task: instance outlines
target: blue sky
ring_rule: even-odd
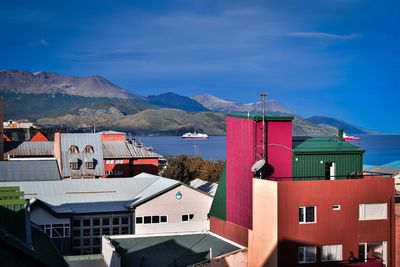
[[[257,92],[266,90],[271,98],[279,101],[304,117],[318,114],[342,119],[363,127],[384,132],[400,132],[399,114],[400,56],[400,1],[343,0],[269,1],[209,1],[205,0],[179,1],[7,1],[0,0],[0,69],[22,69],[32,71],[53,71],[61,74],[78,76],[101,75],[125,89],[143,95],[157,94],[170,91],[189,96],[205,93],[240,102],[253,102],[257,100]]]

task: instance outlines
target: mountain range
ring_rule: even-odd
[[[210,134],[219,135],[225,133],[225,125],[224,114],[232,112],[261,112],[261,102],[243,104],[218,98],[207,94],[196,96],[190,98],[170,92],[158,95],[143,96],[129,92],[100,76],[79,77],[65,76],[52,72],[33,72],[17,70],[0,71],[0,95],[5,101],[5,119],[25,119],[47,126],[63,126],[78,129],[90,128],[95,124],[98,129],[110,129],[121,130],[138,134],[181,134],[188,131],[202,131]],[[328,123],[319,125],[321,121],[306,120],[298,116],[277,101],[267,100],[267,111],[276,114],[290,114],[295,116],[294,127],[294,135],[334,135],[337,131],[336,127]]]

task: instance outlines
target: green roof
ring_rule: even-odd
[[[113,238],[112,243],[121,257],[121,266],[144,266],[167,267],[186,266],[208,260],[210,256],[210,248],[212,248],[212,255],[215,257],[235,251],[242,248],[240,248],[211,234],[188,234],[184,235],[158,236],[123,238]]]
[[[261,114],[251,114],[235,113],[231,113],[226,115],[228,117],[242,118],[249,119],[256,121],[262,121],[263,119],[263,115]],[[292,116],[287,116],[275,115],[267,114],[265,117],[265,121],[293,121],[294,117]]]
[[[226,166],[225,164],[222,172],[220,176],[220,180],[218,184],[217,190],[213,200],[209,214],[210,215],[217,218],[224,220],[226,220]]]
[[[293,150],[294,154],[322,154],[353,153],[357,153],[361,154],[364,153],[364,150],[346,141],[342,141],[335,137],[293,137]]]

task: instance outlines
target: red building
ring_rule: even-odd
[[[227,157],[226,169],[222,176],[210,213],[212,231],[236,242],[248,247],[248,266],[294,266],[307,264],[318,266],[348,264],[348,259],[353,255],[361,265],[383,263],[387,266],[395,266],[395,246],[394,183],[392,179],[383,177],[351,175],[360,169],[359,157],[364,151],[340,139],[334,138],[318,139],[314,142],[309,139],[297,151],[292,142],[292,117],[265,117],[264,123],[261,116],[227,116]],[[266,163],[256,174],[252,172],[253,164],[263,158],[263,153]],[[320,177],[312,176],[316,168],[325,168],[329,174]],[[296,173],[306,174],[301,177],[292,177],[294,162],[296,162]],[[332,166],[342,173],[336,176]],[[351,166],[346,168],[340,165]]]

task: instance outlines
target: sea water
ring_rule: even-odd
[[[144,136],[142,137],[134,137],[139,141],[143,142],[147,146],[153,147],[155,152],[167,157],[168,156],[174,156],[182,154],[186,154],[192,156],[196,155],[208,160],[225,160],[226,150],[226,140],[225,136],[211,136],[207,139],[183,139],[179,136]],[[364,155],[364,164],[375,165],[380,165],[395,161],[400,160],[400,135],[360,135],[361,140],[357,141],[352,141],[353,144],[358,146],[366,151]]]

